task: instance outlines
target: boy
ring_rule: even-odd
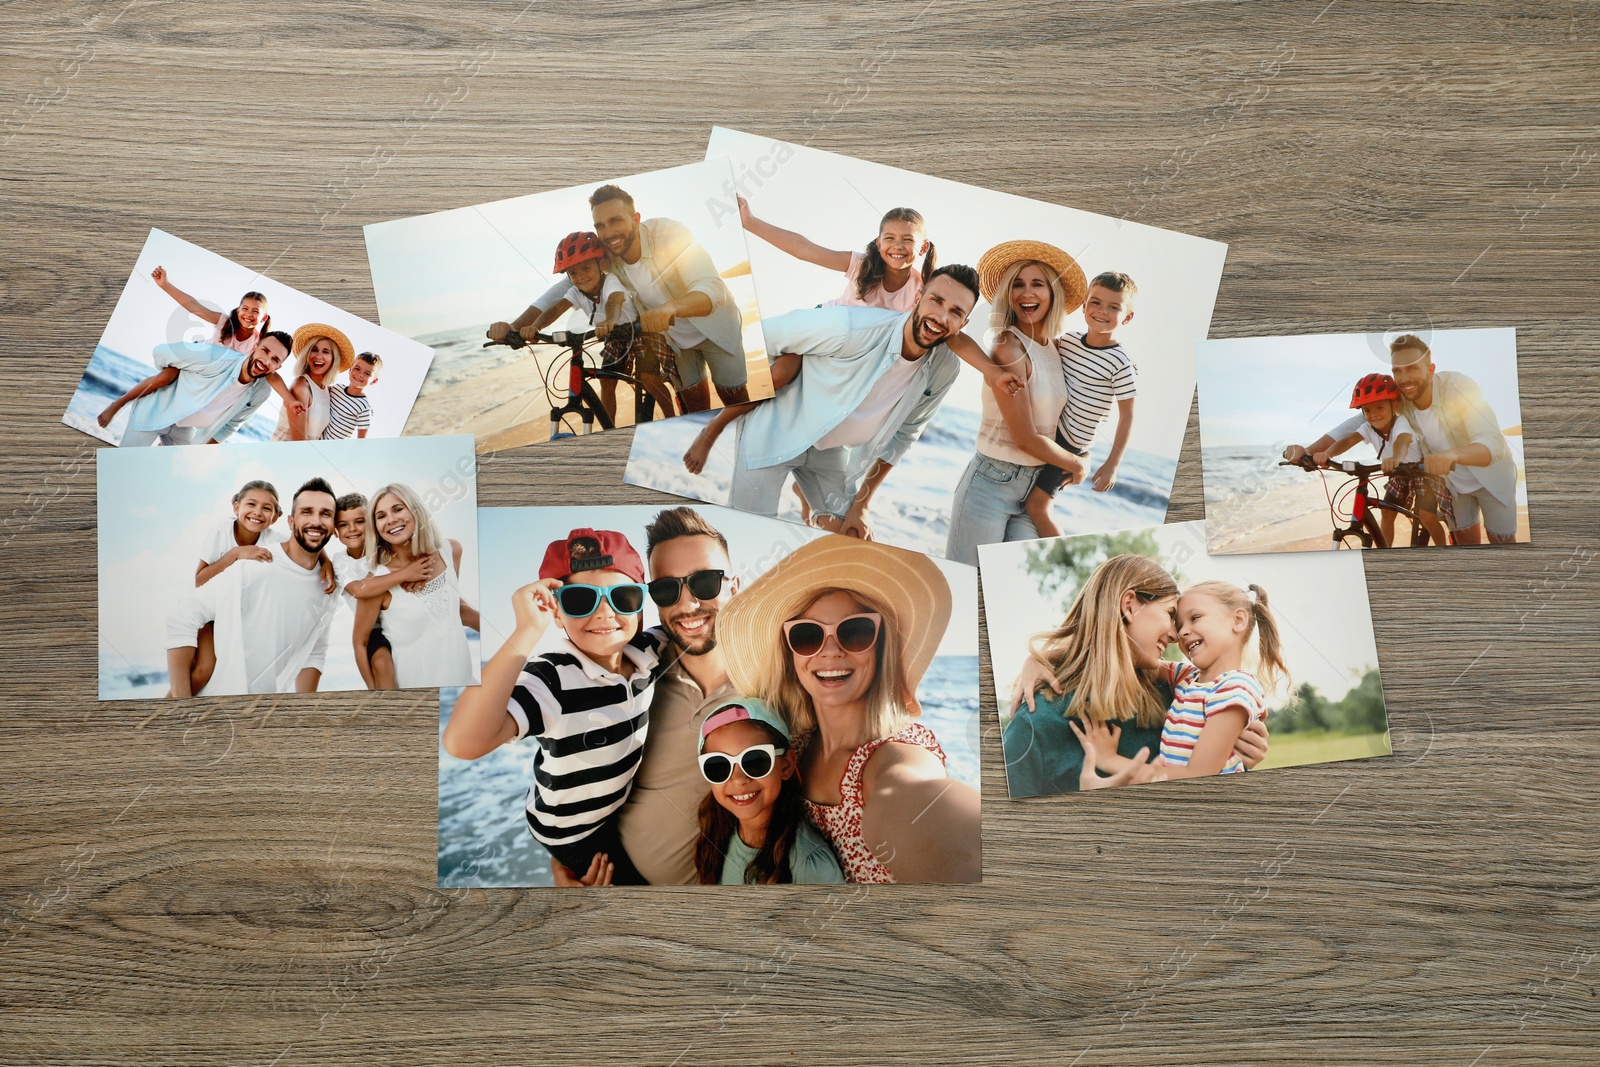
[[[1395,472],[1399,464],[1420,464],[1422,457],[1420,442],[1412,425],[1399,411],[1401,394],[1395,381],[1390,375],[1375,373],[1364,376],[1354,388],[1350,407],[1361,411],[1307,447],[1289,446],[1282,455],[1291,463],[1309,453],[1319,467],[1364,439],[1373,449],[1384,470],[1390,477],[1383,500],[1412,510],[1437,546],[1449,544],[1441,517],[1454,524],[1453,497],[1442,477]],[[1397,547],[1394,538],[1395,512],[1379,508],[1381,532],[1388,547]]]
[[[1069,398],[1058,425],[1056,442],[1066,450],[1086,458],[1098,428],[1108,415],[1114,400],[1117,408],[1117,424],[1112,448],[1103,464],[1090,476],[1094,492],[1104,492],[1112,488],[1132,430],[1136,389],[1134,363],[1114,337],[1115,331],[1133,319],[1133,303],[1137,288],[1130,276],[1117,272],[1103,272],[1091,280],[1082,310],[1087,329],[1083,334],[1067,333],[1056,341],[1068,387]],[[1052,518],[1050,505],[1055,492],[1069,479],[1059,467],[1043,466],[1024,507],[1042,538],[1061,535]]]
[[[648,710],[668,638],[661,628],[640,629],[646,593],[642,560],[621,533],[580,527],[547,547],[537,582],[518,589],[511,598],[516,621],[512,635],[484,668],[480,687],[463,689],[442,736],[445,750],[457,758],[476,759],[511,741],[531,736],[539,742],[525,816],[533,836],[565,867],[581,873],[610,862],[613,884],[645,884],[624,850],[617,827],[618,813],[630,793],[648,728]],[[564,637],[553,650],[533,656],[553,616]]]
[[[370,400],[364,394],[365,389],[376,382],[383,360],[373,352],[364,352],[356,356],[349,370],[347,383],[334,385],[329,391],[329,422],[322,436],[322,440],[364,439],[370,428],[371,412]]]

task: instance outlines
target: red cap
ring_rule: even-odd
[[[613,531],[580,528],[571,531],[566,538],[551,543],[547,548],[539,573],[541,579],[565,579],[583,572],[602,569],[620,572],[636,582],[644,582],[644,569],[641,559],[623,534]]]

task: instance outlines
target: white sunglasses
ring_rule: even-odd
[[[703,753],[698,756],[699,767],[704,778],[712,784],[720,784],[729,780],[735,763],[750,779],[762,779],[771,774],[776,765],[776,756],[784,754],[787,750],[768,743],[750,746],[736,755],[731,756],[723,753]]]

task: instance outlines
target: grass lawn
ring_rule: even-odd
[[[1326,733],[1297,732],[1286,734],[1272,734],[1268,756],[1256,770],[1339,761],[1391,754],[1388,733],[1379,733],[1352,735]]]

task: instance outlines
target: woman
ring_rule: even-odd
[[[731,679],[740,694],[758,696],[785,718],[795,738],[807,812],[838,855],[849,882],[973,882],[981,879],[980,810],[977,790],[947,777],[942,749],[932,731],[915,720],[921,710],[915,691],[948,624],[952,594],[936,565],[921,555],[843,537],[825,536],[795,551],[728,603],[719,617]]]
[[[1055,794],[1088,788],[1165,779],[1160,764],[1146,759],[1159,751],[1160,735],[1173,694],[1160,677],[1160,664],[1167,648],[1175,641],[1174,616],[1179,593],[1176,582],[1159,564],[1141,555],[1123,554],[1099,564],[1080,591],[1060,626],[1035,636],[1013,697],[1014,714],[1002,735],[1010,796],[1016,798]],[[1112,778],[1097,778],[1073,719],[1106,724],[1118,735],[1116,752],[1139,763]],[[1268,738],[1264,723],[1255,722],[1243,732],[1234,747],[1249,768],[1265,758]],[[1034,690],[1047,686],[1055,695],[1036,699]]]
[[[351,636],[357,665],[368,688],[377,688],[368,656],[368,641],[374,625],[379,625],[390,646],[397,688],[467,685],[476,684],[464,627],[479,628],[478,612],[462,601],[457,582],[463,547],[456,539],[443,539],[425,506],[410,487],[393,483],[380,489],[373,497],[368,522],[370,545],[368,561],[375,574],[397,571],[423,557],[434,556],[443,570],[416,590],[397,585],[380,596],[359,600]],[[449,564],[444,566],[444,552],[448,546]]]
[[[1076,476],[1083,471],[1083,461],[1055,443],[1056,428],[1069,399],[1062,364],[1054,342],[1063,331],[1066,317],[1082,304],[1088,287],[1083,271],[1071,256],[1053,245],[1037,241],[1009,241],[989,249],[978,262],[981,295],[992,305],[993,362],[1020,375],[1026,384],[1015,393],[986,387],[982,394],[982,417],[975,454],[957,486],[947,543],[946,558],[976,566],[978,545],[1039,537],[1024,504],[1040,468],[1049,462]]]
[[[342,372],[349,370],[355,359],[354,347],[343,332],[329,325],[313,323],[301,327],[294,332],[292,353],[297,357],[290,393],[303,409],[285,403],[271,439],[275,441],[304,440],[320,440],[329,423],[330,405],[328,391]]]

